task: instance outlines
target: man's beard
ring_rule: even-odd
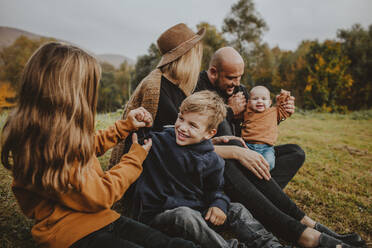
[[[225,91],[227,90],[222,90],[220,86],[221,85],[219,77],[218,77],[215,84],[216,88],[217,88],[218,94],[226,100],[230,97],[235,93],[236,87],[234,87],[234,90],[232,94],[229,94]]]

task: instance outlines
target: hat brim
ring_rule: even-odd
[[[206,28],[202,28],[190,39],[180,44],[180,45],[164,54],[161,59],[157,66],[157,68],[159,68],[167,64],[176,60],[187,52],[195,46],[204,36],[206,32]]]

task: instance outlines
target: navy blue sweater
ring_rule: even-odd
[[[224,160],[217,155],[210,140],[205,140],[200,143],[186,146],[181,146],[177,145],[175,135],[174,128],[169,128],[161,132],[154,132],[150,133],[152,140],[152,147],[146,159],[143,164],[143,171],[136,184],[134,191],[134,209],[134,217],[145,223],[151,222],[156,215],[166,210],[182,206],[186,206],[204,213],[210,207],[214,206],[219,208],[226,213],[230,200],[222,191],[224,182],[223,178],[224,166]]]

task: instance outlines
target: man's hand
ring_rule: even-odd
[[[239,115],[245,110],[247,101],[242,91],[237,93],[228,98],[228,106],[233,110],[234,116],[238,116]]]
[[[127,120],[136,128],[147,127],[151,127],[153,122],[151,114],[144,108],[143,107],[139,107],[139,108],[132,110],[128,113]]]
[[[248,148],[246,144],[242,138],[241,137],[233,136],[218,136],[220,137],[215,137],[211,139],[213,145],[217,145],[225,143],[227,143],[231,140],[238,140],[242,145],[243,146],[246,148]]]
[[[141,146],[146,150],[147,154],[151,148],[152,144],[152,140],[150,139],[144,139],[144,144]],[[134,144],[138,144],[138,138],[136,133],[133,133],[132,138],[132,143]]]
[[[238,161],[244,166],[257,176],[257,177],[261,179],[270,180],[271,177],[270,172],[270,167],[269,165],[262,155],[252,150],[244,148],[238,147],[236,147],[240,149],[236,151],[238,152],[235,156]]]
[[[225,221],[227,216],[226,215],[222,210],[217,207],[210,207],[205,217],[205,220],[208,221],[208,220],[213,224],[217,226],[224,224]]]

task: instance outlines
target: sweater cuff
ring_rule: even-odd
[[[220,209],[227,215],[227,209],[229,204],[226,200],[219,198],[215,200],[210,206],[211,207],[218,207]]]
[[[131,122],[126,119],[127,120],[119,120],[115,122],[116,129],[117,129],[120,135],[121,139],[125,139],[130,132],[138,130]]]
[[[146,158],[148,153],[140,144],[136,143],[135,143],[131,145],[130,149],[127,154],[129,154],[136,153],[136,154],[141,162],[142,163]],[[124,158],[126,154],[125,153],[122,157],[122,159]]]

